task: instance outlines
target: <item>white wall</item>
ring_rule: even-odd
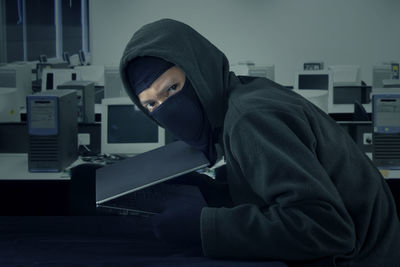
[[[352,64],[360,65],[362,69],[361,78],[371,85],[372,65],[400,59],[400,0],[394,0],[111,0],[89,0],[91,49],[93,64],[118,65],[123,49],[134,32],[144,24],[163,18],[171,18],[183,21],[197,30],[223,51],[232,64],[244,60],[252,60],[258,65],[266,65],[275,64],[275,80],[285,85],[292,85],[294,73],[297,69],[301,69],[304,61],[316,60],[325,62],[325,65]]]

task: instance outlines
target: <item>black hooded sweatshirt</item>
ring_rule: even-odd
[[[201,216],[201,235],[203,251],[206,256],[217,258],[269,260],[277,260],[304,265],[331,266],[400,266],[400,226],[391,192],[380,173],[344,130],[322,111],[299,95],[267,79],[239,79],[234,73],[229,71],[229,64],[225,55],[206,39],[188,25],[169,19],[164,19],[146,25],[139,29],[128,43],[121,59],[120,70],[124,85],[131,99],[147,114],[129,84],[126,72],[128,62],[138,56],[153,56],[162,58],[180,67],[192,84],[208,117],[214,132],[220,132],[219,144],[223,149],[226,162],[227,176],[231,196],[235,207],[203,208]]]

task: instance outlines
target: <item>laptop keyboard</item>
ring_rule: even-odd
[[[190,185],[174,184],[166,182],[157,184],[125,195],[98,205],[98,211],[101,213],[113,215],[137,215],[143,217],[148,217],[162,212],[169,200],[173,200],[175,201],[178,199],[185,202],[195,201],[197,202],[202,196],[198,188]]]
[[[148,216],[162,212],[162,202],[167,200],[170,196],[169,191],[176,185],[166,184],[158,184],[150,187],[139,190],[125,195],[109,201],[101,205],[102,210],[113,214],[122,215],[138,215],[147,217]]]

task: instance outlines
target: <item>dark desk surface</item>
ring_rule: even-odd
[[[142,218],[126,216],[46,216],[38,217],[34,216],[20,217],[2,216],[0,220],[0,266],[30,265],[41,266],[68,266],[72,265],[113,266],[225,266],[287,266],[278,262],[242,261],[217,260],[204,257],[198,249],[184,249],[173,247],[156,239],[147,220]]]

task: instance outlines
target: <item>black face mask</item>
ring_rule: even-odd
[[[213,136],[211,126],[204,112],[200,102],[190,82],[187,79],[182,89],[174,95],[170,97],[150,114],[158,123],[173,134],[179,139],[187,143],[197,149],[202,150],[212,165],[215,163],[217,156],[213,140]]]

